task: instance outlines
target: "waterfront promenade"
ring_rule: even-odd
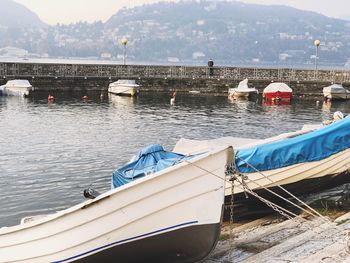
[[[206,93],[225,94],[228,88],[236,86],[243,79],[248,78],[250,85],[255,87],[261,90],[272,82],[284,82],[293,88],[295,94],[318,95],[322,93],[322,88],[333,83],[341,83],[345,86],[350,85],[350,71],[344,70],[317,70],[286,68],[223,67],[219,66],[210,67],[206,66],[180,66],[136,65],[96,64],[72,64],[50,63],[0,63],[0,84],[4,84],[8,79],[28,79],[38,90],[47,91],[57,90],[58,91],[79,91],[83,90],[92,91],[105,91],[109,83],[121,78],[130,79],[134,79],[143,86],[143,91],[169,91],[176,90],[183,92],[194,90]]]

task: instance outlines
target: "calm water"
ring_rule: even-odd
[[[155,143],[161,143],[169,151],[180,137],[195,139],[207,139],[225,136],[235,136],[253,138],[263,138],[299,129],[306,123],[317,123],[330,117],[334,111],[340,110],[347,114],[350,102],[344,102],[328,104],[321,102],[317,105],[315,100],[294,100],[292,105],[281,105],[277,106],[265,105],[260,101],[241,101],[231,102],[225,97],[195,96],[178,94],[176,106],[169,105],[170,94],[142,94],[136,99],[106,95],[101,102],[99,96],[89,95],[88,102],[83,102],[81,94],[57,97],[54,103],[48,104],[45,96],[26,99],[11,97],[0,97],[0,226],[17,224],[23,216],[48,213],[62,209],[83,201],[83,189],[91,186],[100,191],[108,190],[110,186],[110,177],[113,170],[125,162],[142,147]]]

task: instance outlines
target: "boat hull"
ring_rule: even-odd
[[[123,96],[134,96],[138,95],[139,91],[140,85],[136,84],[135,81],[136,80],[123,80],[123,79],[109,84],[108,88],[108,92],[116,95]]]
[[[218,240],[221,224],[208,224],[210,225],[191,226],[168,232],[168,233],[152,236],[139,240],[134,241],[124,244],[114,246],[88,257],[77,260],[73,262],[84,263],[91,263],[102,262],[106,263],[121,262],[129,263],[148,262],[167,262],[171,263],[190,262],[196,262],[206,257],[210,251],[214,248]]]
[[[0,88],[1,90],[0,94],[4,96],[15,96],[24,97],[28,97],[32,91],[32,87],[28,88],[9,87],[8,87],[4,86],[6,87]]]
[[[139,94],[139,90],[138,88],[128,87],[110,87],[108,90],[109,93],[121,96],[137,96]]]
[[[253,173],[245,173],[244,175],[248,178],[246,181],[248,187],[253,190],[257,190],[263,187],[270,188],[279,185],[281,186],[290,185],[294,183],[309,179],[321,180],[322,177],[332,176],[340,174],[347,173],[350,167],[350,148],[318,161],[308,162],[292,165],[272,170]],[[235,193],[239,193],[243,192],[242,187],[237,183]],[[230,189],[231,188],[226,188],[225,195],[230,195]],[[309,189],[301,188],[302,193],[308,192]],[[230,183],[227,184],[230,187]]]
[[[263,97],[268,100],[279,100],[277,99],[284,100],[291,100],[292,96],[292,93],[290,92],[265,92],[264,94],[263,92]]]
[[[318,193],[322,191],[336,187],[346,183],[350,183],[350,172],[342,172],[344,173],[324,176],[319,178],[305,179],[291,184],[283,185],[283,188],[294,195],[300,198],[306,197],[312,194]],[[234,215],[235,219],[240,219],[261,214],[271,213],[272,209],[250,194],[245,195],[242,191],[239,193],[234,195]],[[291,206],[290,204],[265,189],[256,189],[255,191],[260,196],[266,199],[282,206]],[[230,202],[231,196],[227,195],[225,198],[224,220],[228,220],[230,211]],[[272,187],[268,187],[268,189],[290,200],[291,196],[277,186]]]
[[[162,262],[193,262],[206,257],[214,247],[219,236],[219,228],[222,218],[222,206],[224,202],[225,167],[232,158],[232,148],[225,148],[193,158],[189,161],[185,161],[161,171],[136,180],[103,194],[92,200],[88,200],[76,206],[21,225],[0,229],[0,262],[32,263],[53,262],[137,262],[146,258],[151,262],[159,260],[158,254],[168,259]],[[148,242],[161,247],[149,247]],[[182,260],[173,259],[177,254]]]
[[[334,174],[316,178],[306,179],[296,182],[284,185],[283,186],[284,189],[293,194],[300,197],[302,196],[306,196],[310,194],[315,193],[338,186],[346,183],[350,183],[350,172],[344,172],[340,174]],[[264,189],[256,189],[255,191],[258,195],[263,197],[269,200],[278,200],[279,198],[274,195],[270,192]],[[242,203],[246,202],[249,203],[254,200],[259,201],[250,195],[248,199],[246,198],[245,193],[241,192],[235,195],[235,200],[238,203]],[[268,189],[282,196],[288,197],[288,194],[277,186],[268,187]],[[226,196],[226,203],[229,199],[229,196]]]
[[[350,99],[350,93],[345,92],[343,93],[332,93],[328,92],[330,93],[324,93],[324,98],[326,99],[339,100],[343,100]]]
[[[13,96],[28,97],[33,90],[34,90],[32,86],[29,82],[28,80],[18,79],[16,80],[10,80],[4,85],[0,86],[0,94],[6,96]]]
[[[230,97],[239,98],[245,98],[257,95],[258,94],[257,90],[243,90],[233,89],[229,91],[229,95]]]

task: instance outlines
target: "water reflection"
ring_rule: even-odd
[[[263,101],[264,105],[273,105],[278,106],[287,105],[291,105],[292,103],[292,101],[290,100],[266,100],[266,99]]]
[[[109,104],[112,106],[116,107],[123,106],[134,107],[135,103],[136,105],[137,97],[120,96],[113,94],[108,94]]]
[[[325,113],[329,114],[331,111],[332,104],[331,101],[323,101],[322,107],[322,111]]]

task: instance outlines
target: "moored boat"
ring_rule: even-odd
[[[149,171],[146,176],[138,176],[111,190],[92,199],[57,213],[38,218],[13,227],[5,227],[0,229],[0,262],[108,262],[185,262],[196,262],[206,257],[215,246],[219,237],[224,195],[226,166],[232,159],[232,147],[221,147],[216,150],[184,159],[181,155],[175,162],[168,162],[164,169]],[[152,147],[144,151],[138,158],[161,151]],[[172,154],[170,160],[177,159]],[[123,172],[128,170],[124,167]]]
[[[323,94],[325,99],[337,100],[338,99],[350,99],[350,91],[345,88],[341,85],[337,84],[334,84],[323,88]]]
[[[250,88],[248,85],[248,79],[244,79],[244,80],[240,82],[237,88],[230,88],[228,91],[229,98],[230,97],[238,98],[241,97],[247,97],[258,94],[258,90],[255,88]]]
[[[122,96],[133,96],[138,95],[139,91],[140,85],[136,84],[134,80],[122,79],[118,80],[118,81],[110,83],[108,88],[108,92],[114,94]]]
[[[268,100],[291,100],[292,96],[292,90],[287,84],[279,82],[275,82],[277,83],[272,83],[267,86],[263,91],[263,97]]]
[[[25,97],[29,96],[32,91],[34,90],[32,86],[29,82],[28,80],[22,80],[18,79],[16,80],[10,80],[4,85],[0,86],[0,94],[6,96],[16,96]]]
[[[349,172],[350,162],[350,118],[345,118],[326,126],[318,125],[305,126],[305,129],[290,133],[284,134],[263,140],[245,139],[228,137],[212,142],[191,141],[179,142],[174,149],[178,152],[189,154],[207,150],[213,147],[213,145],[232,145],[235,151],[235,172],[238,176],[239,180],[235,181],[235,203],[254,201],[254,198],[246,198],[243,185],[256,192],[261,196],[271,199],[272,198],[277,199],[267,189],[275,191],[282,195],[287,194],[279,188],[280,186],[297,196],[305,195],[335,186],[341,184],[350,182],[350,176]],[[231,188],[229,183],[225,193],[227,197],[231,195]]]

